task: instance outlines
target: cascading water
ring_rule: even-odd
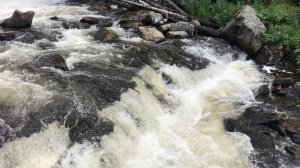
[[[250,159],[252,148],[249,138],[243,134],[226,132],[223,125],[223,118],[234,117],[247,106],[255,102],[255,94],[258,88],[264,81],[264,75],[259,72],[255,64],[251,61],[246,61],[246,55],[232,48],[221,40],[208,38],[198,38],[187,40],[181,40],[181,48],[185,53],[194,57],[208,60],[210,63],[203,69],[190,69],[186,67],[155,60],[155,65],[145,65],[139,69],[116,63],[126,57],[124,45],[117,44],[97,43],[89,34],[97,28],[64,30],[57,22],[48,20],[52,16],[56,16],[70,20],[77,20],[83,16],[96,14],[87,10],[87,6],[65,6],[63,0],[32,0],[24,2],[17,0],[12,0],[0,3],[0,20],[9,17],[14,9],[37,11],[33,24],[33,28],[45,33],[61,32],[58,36],[53,48],[46,49],[47,53],[60,52],[65,58],[71,72],[65,72],[54,68],[40,67],[43,71],[35,73],[23,68],[26,63],[34,62],[37,56],[41,55],[46,51],[38,47],[40,40],[30,44],[19,42],[12,42],[0,43],[0,107],[1,117],[6,117],[6,123],[18,130],[25,126],[19,124],[26,120],[26,116],[33,111],[43,111],[45,105],[57,96],[72,99],[69,111],[63,111],[65,117],[71,114],[70,109],[75,109],[81,114],[89,114],[95,112],[101,120],[113,123],[113,131],[95,140],[72,143],[68,134],[71,128],[67,128],[59,121],[46,122],[39,120],[45,127],[39,132],[17,138],[4,144],[0,151],[0,168],[7,168],[118,168],[165,168],[169,167],[178,168],[195,168],[199,167],[212,168],[231,168],[254,167]],[[88,79],[82,88],[92,88],[86,90],[76,89],[79,85],[77,80],[73,80],[77,75],[81,79],[85,77],[107,80],[111,78],[122,81],[117,73],[124,73],[132,85],[126,88],[120,86],[119,93],[121,93],[120,100],[109,102],[99,103],[102,93],[97,94],[99,82]],[[94,76],[97,72],[90,68],[89,70],[81,69],[78,63],[82,63],[109,68],[100,70],[112,72],[114,77],[104,75]],[[127,40],[123,29],[112,27],[120,35],[124,35],[123,40]],[[115,73],[115,69],[109,69],[112,65],[119,68]],[[140,39],[136,38],[134,43],[141,43]],[[50,74],[51,78],[44,74],[45,70]],[[16,123],[7,121],[16,119]],[[164,79],[166,75],[168,80]]]

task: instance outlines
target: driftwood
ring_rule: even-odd
[[[127,8],[129,4],[131,8],[132,7],[138,7],[152,11],[163,14],[163,15],[167,15],[176,19],[183,21],[188,21],[188,17],[184,15],[168,11],[169,10],[162,9],[157,7],[151,6],[148,4],[141,3],[129,0],[113,0],[110,2]]]

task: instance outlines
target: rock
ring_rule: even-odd
[[[96,33],[94,37],[95,40],[106,42],[113,42],[118,40],[118,36],[115,32],[110,29],[106,28],[100,28]]]
[[[64,58],[57,52],[56,52],[50,51],[52,52],[47,52],[43,54],[36,60],[36,65],[37,63],[38,67],[52,67],[63,70],[63,71],[67,71],[69,70],[66,63]]]
[[[4,143],[12,140],[16,137],[16,135],[12,128],[4,122],[4,120],[0,118],[0,147],[2,147]]]
[[[50,20],[56,21],[61,20],[56,16],[52,17],[50,17]]]
[[[87,17],[84,17],[79,21],[83,23],[93,24],[97,24],[102,20],[100,18],[85,16]]]
[[[153,25],[155,25],[159,23],[163,18],[163,17],[160,13],[156,13],[152,11],[149,12],[144,14],[143,18],[141,20],[144,24]]]
[[[136,29],[136,30],[141,26],[143,26],[143,23],[139,20],[133,20],[123,19],[125,20],[121,20],[119,23],[122,28],[127,29]]]
[[[282,120],[278,126],[281,129],[279,130],[284,130],[294,134],[300,133],[300,119],[288,119],[286,120]]]
[[[293,141],[294,142],[298,144],[300,144],[300,134],[293,134],[292,133],[291,138]]]
[[[140,26],[139,29],[139,31],[144,39],[150,41],[152,41],[158,43],[166,40],[165,39],[165,38],[163,34],[155,28],[154,27],[144,26]]]
[[[260,87],[258,91],[258,95],[269,95],[270,91],[269,86],[269,84],[265,84],[261,86]]]
[[[278,96],[286,96],[287,94],[287,89],[283,87],[279,86],[275,86],[273,87],[272,88],[272,93]]]
[[[27,43],[31,44],[38,40],[45,39],[46,39],[52,42],[56,41],[56,38],[55,33],[51,33],[51,36],[49,32],[49,34],[45,34],[39,31],[32,29],[24,29],[14,32],[16,35],[15,41],[21,42],[23,43]]]
[[[12,16],[12,17],[9,18],[4,20],[0,25],[1,26],[5,28],[27,28],[31,27],[33,18],[36,12],[30,11],[24,13],[18,10],[15,10]]]
[[[194,25],[190,23],[186,22],[178,22],[173,24],[172,23],[170,30],[171,31],[183,31],[187,32],[188,36],[188,37],[192,37],[194,32]]]
[[[187,38],[188,36],[187,32],[183,31],[171,31],[167,32],[166,36],[169,38]]]
[[[110,19],[105,18],[101,18],[100,22],[98,23],[97,27],[109,27],[113,25],[113,21]]]
[[[88,9],[88,10],[93,11],[97,11],[102,14],[104,14],[110,11],[111,9],[110,5],[106,4],[108,3],[96,2],[98,3],[92,3]]]
[[[172,26],[172,24],[170,23],[162,25],[157,29],[162,32],[166,32],[166,31],[170,30],[170,29]]]
[[[42,39],[38,41],[36,42],[38,43],[36,43],[38,47],[39,47],[44,50],[49,49],[55,48],[55,45],[50,41],[46,39]]]
[[[297,158],[300,158],[300,146],[298,145],[293,145],[289,146],[286,146],[285,149],[286,151]]]
[[[65,21],[63,22],[62,23],[62,27],[65,29],[88,29],[90,28],[90,24],[81,22],[69,22]]]
[[[282,78],[278,78],[274,79],[273,84],[273,86],[277,86],[288,87],[294,84],[292,83],[294,82],[292,78],[290,77],[284,77]]]
[[[16,39],[16,35],[13,33],[4,32],[0,32],[0,41],[10,41],[14,39],[15,37]]]
[[[279,62],[282,58],[284,54],[283,49],[283,48],[282,44],[276,44],[272,45],[268,45],[264,46],[256,57],[255,61],[260,64],[275,65],[279,63]]]
[[[199,21],[195,20],[191,20],[190,23],[194,25],[194,29],[195,28],[201,27],[201,25]]]
[[[233,20],[226,24],[224,28],[221,33],[226,39],[235,44],[239,46],[242,50],[246,52],[251,56],[255,55],[263,45],[263,40],[261,36],[262,33],[266,32],[266,28],[261,21],[256,15],[256,11],[252,8],[250,6],[246,5],[236,16]]]

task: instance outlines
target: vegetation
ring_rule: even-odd
[[[267,1],[257,0],[250,4],[257,12],[258,17],[262,20],[267,27],[267,32],[263,36],[266,43],[282,43],[286,46],[295,50],[299,50],[300,48],[300,11],[300,7],[295,5],[289,0],[279,0]],[[211,0],[196,0],[195,4],[188,4],[186,7],[187,12],[191,15],[195,16],[201,19],[208,20],[216,23],[220,25],[224,25],[233,18],[236,13],[244,6],[244,2],[239,2],[233,3],[226,0],[221,0],[216,3],[212,3]]]

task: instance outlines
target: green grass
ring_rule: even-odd
[[[250,4],[257,12],[257,15],[267,27],[267,32],[263,35],[265,43],[283,43],[285,46],[293,49],[299,51],[300,47],[300,7],[295,5],[289,0],[257,0]],[[232,3],[225,0],[218,1],[218,3],[211,3],[211,0],[196,0],[196,3],[187,5],[186,8],[187,13],[203,20],[206,20],[214,22],[220,25],[224,25],[233,18],[236,13],[245,5],[242,2]],[[300,55],[299,57],[299,64],[300,62]]]

